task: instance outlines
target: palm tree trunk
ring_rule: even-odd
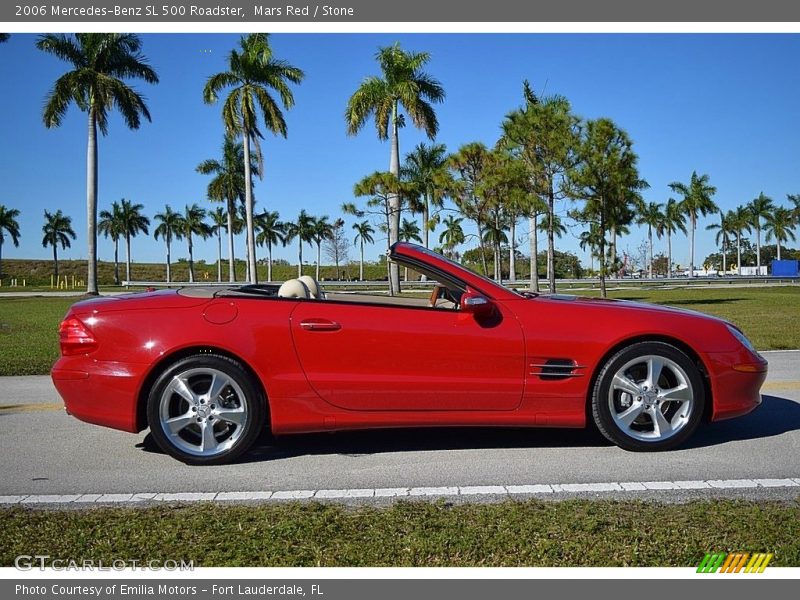
[[[58,264],[57,247],[55,239],[53,242],[53,250],[54,268],[54,272],[56,281],[56,285],[58,288]]]
[[[531,291],[538,293],[539,291],[538,264],[538,260],[537,217],[535,213],[529,218],[529,226],[530,232],[529,236],[530,244],[530,274],[531,280],[530,287]]]
[[[737,274],[741,277],[741,232],[737,232]]]
[[[120,285],[119,269],[118,254],[118,237],[114,241],[114,279],[115,285]]]
[[[267,244],[268,248],[268,259],[267,278],[270,283],[273,279],[272,270],[272,244],[268,240]]]
[[[727,240],[726,236],[723,236],[722,247],[722,259],[723,275],[727,273],[727,264],[726,255],[727,245]]]
[[[484,235],[481,218],[479,216],[476,220],[481,260],[482,262],[482,274],[488,277],[488,267],[486,257],[484,242]]]
[[[672,265],[671,240],[671,234],[669,230],[667,230],[668,252],[668,278],[672,278],[673,274]]]
[[[229,266],[229,282],[236,282],[234,249],[234,230],[233,221],[235,210],[235,201],[228,199],[227,230],[228,236]]]
[[[605,198],[601,196],[600,225],[599,269],[600,275],[600,284],[601,298],[607,298],[606,281],[606,264],[607,258],[605,254],[606,228],[605,216],[606,212]]]
[[[248,279],[251,284],[258,284],[255,259],[254,229],[253,212],[251,168],[250,161],[250,132],[246,131],[243,136],[244,157],[245,169],[245,200],[247,243]]]
[[[170,235],[168,232],[165,237],[166,243],[166,269],[167,283],[171,283],[171,252]]]
[[[316,270],[316,279],[319,280],[320,278],[320,272],[321,250],[321,243],[317,241],[317,247]]]
[[[653,248],[652,231],[652,227],[648,226],[649,255],[649,278],[653,280]]]
[[[298,237],[299,243],[298,249],[299,247],[298,274],[298,278],[302,276],[302,262],[303,258],[302,245],[302,239],[299,235]]]
[[[189,282],[191,283],[194,282],[193,257],[193,249],[192,236],[190,231],[187,236],[188,244]]]
[[[360,281],[364,281],[364,243],[363,238],[360,241],[360,264],[359,277]]]
[[[222,281],[222,249],[221,228],[217,226],[218,248],[218,252],[217,275],[217,281],[220,282]]]
[[[617,273],[617,234],[616,225],[611,225],[611,239],[610,250],[611,268],[613,269],[612,274],[616,279]]]
[[[549,178],[548,201],[548,246],[547,267],[550,293],[555,293],[556,289],[554,265],[554,204],[555,200],[554,195],[552,178]]]
[[[776,235],[777,255],[777,260],[781,261],[781,248],[780,239]]]
[[[97,190],[98,186],[97,165],[98,161],[97,152],[96,117],[93,106],[89,111],[88,124],[87,165],[87,249],[88,256],[87,269],[87,294],[98,295],[97,272],[97,240],[96,233],[97,211]]]
[[[690,256],[689,277],[694,277],[694,244],[695,238],[696,218],[694,214],[691,214],[690,217],[691,224],[690,245]]]
[[[390,173],[399,178],[399,142],[398,119],[398,107],[397,102],[394,102],[392,110],[390,167]],[[390,194],[388,198],[390,210],[390,219],[388,235],[390,247],[399,240],[400,218],[400,198],[398,194]],[[392,262],[387,261],[389,265],[390,295],[394,295],[400,292],[400,286],[399,269],[397,264]]]
[[[423,211],[422,215],[423,219],[422,227],[423,239],[423,245],[427,250],[429,247],[429,233],[428,224],[430,217],[430,203],[427,191],[423,195]],[[420,281],[427,281],[427,276],[423,273],[420,278]]]
[[[760,275],[761,257],[760,231],[760,226],[756,225],[757,243],[757,274]],[[757,223],[761,219],[757,217]]]
[[[516,216],[512,216],[510,227],[510,235],[509,268],[509,282],[516,282],[516,257],[515,259],[516,245],[515,239],[516,231]]]
[[[130,248],[130,235],[126,233],[126,279],[129,283],[131,280],[131,275],[130,271],[131,267]]]

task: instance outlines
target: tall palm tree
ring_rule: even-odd
[[[751,220],[751,224],[755,230],[756,235],[757,249],[756,254],[758,271],[760,275],[761,259],[761,241],[762,219],[768,218],[772,213],[775,207],[771,198],[766,196],[762,192],[746,206],[750,213]]]
[[[227,213],[222,207],[217,207],[210,215],[212,222],[211,228],[213,233],[215,233],[217,238],[218,251],[217,272],[217,281],[222,282],[222,232],[223,228],[227,231],[228,220],[227,217]]]
[[[222,154],[222,159],[209,159],[202,162],[196,167],[196,171],[202,174],[213,175],[213,179],[209,182],[207,191],[209,199],[226,203],[226,208],[228,240],[229,282],[236,282],[234,243],[234,235],[240,233],[242,229],[237,217],[237,201],[244,203],[246,195],[244,149],[243,143],[237,142],[232,135],[226,134],[223,141]],[[250,156],[250,171],[251,177],[261,176],[261,170],[256,156]]]
[[[721,249],[722,259],[722,268],[723,274],[727,274],[727,254],[730,242],[730,236],[736,234],[732,226],[732,221],[734,214],[731,210],[724,214],[720,209],[720,222],[707,225],[705,230],[717,230],[715,238],[715,243],[719,245]]]
[[[0,276],[2,276],[2,251],[5,240],[5,234],[9,235],[14,246],[18,248],[20,235],[19,226],[17,219],[21,212],[17,209],[7,209],[4,205],[0,205]]]
[[[211,227],[204,221],[208,213],[196,203],[191,205],[186,205],[182,219],[182,234],[187,240],[188,248],[189,282],[194,282],[193,241],[193,235],[198,235],[204,240],[212,234]]]
[[[705,174],[698,176],[697,172],[693,170],[689,183],[675,182],[669,184],[670,188],[683,197],[681,204],[683,212],[688,216],[690,224],[690,253],[689,276],[694,277],[695,234],[698,217],[717,212],[718,208],[711,198],[716,192],[716,187],[709,184],[709,176]]]
[[[150,121],[151,117],[142,95],[126,83],[126,79],[140,79],[153,84],[158,83],[158,76],[141,53],[141,39],[134,33],[77,33],[73,35],[47,34],[39,37],[36,43],[37,48],[71,64],[74,68],[58,78],[47,98],[43,113],[44,124],[48,128],[60,127],[70,105],[73,101],[88,117],[87,172],[87,230],[88,252],[87,294],[97,294],[97,181],[97,129],[104,136],[108,134],[109,114],[113,108],[117,108],[128,128],[134,130],[140,127],[142,117]]]
[[[594,258],[598,256],[598,250],[600,247],[602,234],[598,223],[591,223],[588,230],[581,232],[579,239],[580,248],[583,250],[589,249],[590,263],[590,270],[594,271],[593,263]]]
[[[416,241],[422,243],[422,239],[420,236],[420,226],[414,221],[403,218],[399,233],[399,241],[409,242]],[[405,267],[404,280],[408,282],[408,267]]]
[[[658,236],[658,226],[661,222],[663,217],[661,210],[662,204],[655,202],[650,202],[640,207],[639,216],[637,220],[638,224],[647,226],[648,234],[648,246],[649,250],[648,267],[648,278],[653,279],[653,235],[654,229]]]
[[[250,167],[251,141],[255,144],[256,154],[261,157],[258,139],[264,139],[259,127],[259,116],[263,120],[264,128],[277,135],[287,137],[287,126],[280,106],[271,93],[276,91],[285,111],[294,106],[294,98],[289,83],[299,84],[304,76],[303,71],[283,60],[276,59],[269,43],[269,35],[265,33],[253,33],[240,38],[240,50],[232,49],[228,57],[228,70],[213,75],[208,79],[203,92],[204,101],[209,104],[217,103],[219,92],[231,88],[223,105],[222,116],[227,132],[242,136],[244,149],[246,222],[248,257],[248,278],[251,283],[257,283],[251,173]]]
[[[313,229],[312,238],[317,247],[316,268],[316,279],[320,280],[321,243],[325,240],[331,237],[333,233],[333,225],[328,221],[329,217],[327,216],[323,216],[318,218],[314,218],[312,228]]]
[[[737,246],[737,274],[741,276],[741,265],[742,261],[741,244],[741,240],[743,232],[751,232],[751,216],[749,211],[745,206],[740,206],[728,213],[727,218],[729,225],[736,236]]]
[[[352,224],[352,228],[356,231],[356,235],[354,239],[354,244],[360,244],[360,261],[359,280],[364,281],[364,247],[365,243],[375,243],[372,234],[376,233],[368,220]]]
[[[257,245],[267,245],[268,253],[268,263],[267,280],[272,282],[273,278],[272,273],[273,263],[272,252],[273,246],[278,244],[285,245],[286,239],[285,235],[286,231],[286,224],[280,221],[279,213],[276,211],[265,211],[256,217],[256,228],[258,232],[256,238]]]
[[[166,205],[163,213],[157,213],[153,218],[160,223],[156,228],[154,232],[154,236],[157,241],[160,237],[164,239],[166,246],[166,279],[168,283],[172,281],[171,276],[171,244],[173,239],[181,240],[183,236],[184,226],[183,217],[177,212],[173,211],[169,205]]]
[[[124,234],[124,229],[123,218],[121,208],[119,202],[113,202],[111,211],[105,210],[100,211],[99,215],[100,219],[98,223],[98,232],[107,238],[110,237],[114,244],[114,281],[115,285],[120,285],[119,266],[119,240]]]
[[[441,83],[423,70],[431,58],[428,52],[406,52],[397,43],[391,46],[379,48],[376,57],[382,75],[367,77],[349,99],[345,114],[348,135],[355,135],[360,131],[370,117],[374,116],[378,136],[381,141],[390,140],[390,173],[396,177],[400,176],[399,128],[405,125],[405,119],[399,110],[404,109],[414,126],[423,130],[432,141],[438,131],[438,121],[432,105],[444,101],[445,93]],[[392,194],[389,199],[392,216],[388,233],[390,245],[398,241],[400,225],[400,198],[398,194]],[[390,288],[395,291],[399,290],[399,271],[393,262],[390,266]]]
[[[800,194],[787,194],[787,199],[795,205],[791,209],[793,215],[797,222],[800,222]]]
[[[454,251],[457,246],[465,242],[465,235],[462,226],[463,218],[457,218],[452,215],[448,215],[442,223],[444,229],[439,237],[439,243],[442,244],[446,254],[452,259],[455,255]]]
[[[784,207],[776,207],[766,218],[766,224],[765,229],[767,242],[771,241],[775,239],[777,246],[777,259],[781,261],[781,243],[790,240],[795,241],[796,237],[792,229],[795,224],[796,220],[791,210]]]
[[[437,221],[431,217],[431,208],[441,209],[443,205],[443,192],[440,188],[439,181],[445,176],[446,170],[447,153],[445,144],[431,144],[419,143],[412,152],[407,154],[401,170],[401,177],[415,185],[421,195],[422,201],[422,244],[429,249],[429,235]]]
[[[667,239],[668,253],[668,261],[667,274],[670,279],[673,275],[672,264],[671,236],[679,231],[686,234],[685,218],[680,203],[671,197],[665,205],[661,220],[657,227],[657,233],[659,237],[666,235]]]
[[[120,208],[120,214],[122,233],[125,239],[126,245],[126,280],[131,282],[131,238],[141,232],[147,235],[150,222],[146,216],[142,215],[143,205],[138,203],[134,204],[128,200],[122,198]]]
[[[57,280],[58,276],[58,257],[57,250],[59,245],[64,249],[71,247],[70,239],[75,240],[76,235],[71,225],[71,217],[62,214],[61,210],[57,210],[54,214],[46,210],[44,212],[45,223],[42,229],[43,234],[42,243],[42,247],[53,246],[54,274]]]
[[[289,243],[296,238],[298,239],[298,277],[302,276],[303,252],[303,243],[312,243],[314,232],[314,218],[303,209],[300,213],[296,222],[291,222],[286,224],[286,233],[285,235],[286,243]]]

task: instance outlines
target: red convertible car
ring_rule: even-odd
[[[275,284],[177,289],[92,299],[74,304],[60,326],[61,355],[51,374],[68,412],[81,420],[131,432],[148,429],[163,451],[189,464],[217,464],[231,461],[247,450],[266,427],[276,435],[380,427],[447,426],[583,427],[593,423],[605,437],[624,449],[641,451],[670,449],[686,441],[702,420],[715,421],[746,414],[758,406],[768,366],[736,326],[719,319],[691,312],[636,303],[512,291],[418,245],[399,243],[391,247],[389,259],[435,282],[430,298],[403,293],[393,296],[324,291],[310,276]]]

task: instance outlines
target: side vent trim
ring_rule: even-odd
[[[538,377],[543,380],[559,380],[585,376],[583,372],[586,366],[577,364],[575,360],[563,358],[536,358],[530,365],[530,375]]]

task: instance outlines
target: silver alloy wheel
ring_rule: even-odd
[[[619,430],[634,439],[647,442],[663,441],[674,436],[689,423],[695,396],[691,381],[684,369],[672,359],[658,355],[645,355],[630,360],[615,372],[608,393],[608,402],[611,416]]]
[[[243,434],[248,417],[248,405],[246,396],[239,385],[232,377],[217,369],[204,367],[188,369],[175,375],[165,388],[159,400],[159,417],[162,430],[169,440],[179,449],[195,456],[210,457],[221,453],[231,448]]]

